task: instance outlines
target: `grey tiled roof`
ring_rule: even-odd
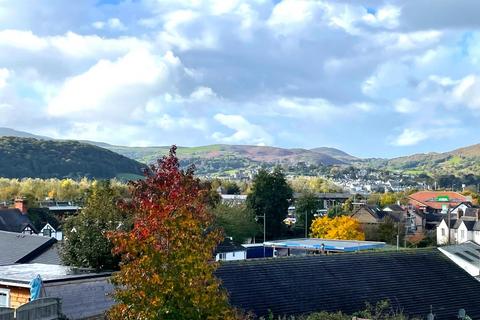
[[[26,235],[19,233],[0,231],[0,265],[8,265],[16,263],[25,263],[37,257],[51,247],[56,241],[54,238],[46,237],[35,235]]]
[[[19,233],[23,231],[25,227],[29,226],[35,230],[35,228],[30,220],[27,215],[22,214],[18,209],[0,209],[0,230],[4,231],[15,232]]]
[[[411,317],[425,318],[431,307],[436,315],[435,319],[455,319],[459,309],[463,307],[472,319],[480,319],[480,305],[475,297],[480,291],[480,283],[436,249],[425,250],[327,255],[264,259],[222,263],[216,272],[229,294],[230,302],[236,307],[254,312],[258,316],[267,316],[270,310],[274,315],[297,315],[323,310],[331,312],[341,311],[348,314],[365,309],[365,302],[376,303],[383,300],[389,300],[392,307],[403,312]]]
[[[37,263],[55,265],[61,265],[62,263],[59,252],[59,244],[55,243],[48,249],[36,257],[29,261],[27,262],[30,263]]]

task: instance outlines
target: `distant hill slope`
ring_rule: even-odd
[[[474,174],[478,175],[480,172],[480,144],[470,146],[443,153],[436,153],[416,154],[409,156],[400,157],[380,162],[381,164],[386,166],[389,169],[406,171],[412,173],[449,174],[458,175]]]
[[[199,159],[197,160],[233,159],[263,163],[294,163],[303,162],[311,164],[336,165],[345,164],[345,160],[339,159],[325,153],[302,149],[287,149],[275,147],[242,145],[229,145],[220,144],[197,147],[178,147],[177,152],[180,159],[186,160],[190,160]],[[133,147],[111,146],[106,145],[105,148],[141,162],[149,163],[162,156],[168,153],[169,147]]]
[[[2,127],[0,127],[0,137],[8,137],[6,136],[25,138],[33,138],[41,140],[52,140],[51,138],[43,136],[37,135],[22,131],[15,130],[10,128]]]
[[[41,140],[29,138],[7,137],[0,137],[0,177],[15,178],[35,177],[42,178],[74,178],[87,177],[100,179],[130,177],[137,175],[141,175],[144,165],[108,150],[95,146],[75,141],[63,141]]]
[[[327,155],[340,160],[347,161],[355,161],[360,159],[358,158],[353,156],[341,150],[335,148],[327,147],[318,147],[320,148],[316,148],[309,150],[311,151],[322,154]]]

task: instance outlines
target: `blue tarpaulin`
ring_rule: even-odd
[[[31,295],[30,300],[32,301],[37,299],[40,298],[42,286],[42,279],[40,275],[37,275],[35,278],[30,281],[30,293]]]

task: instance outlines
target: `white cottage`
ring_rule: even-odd
[[[215,257],[216,261],[227,261],[242,260],[246,260],[247,254],[246,248],[240,245],[236,245],[230,238],[226,238],[221,244],[217,246],[215,253]]]
[[[61,230],[56,229],[51,225],[48,222],[41,230],[39,234],[40,235],[54,238],[59,241],[63,240],[63,234]]]

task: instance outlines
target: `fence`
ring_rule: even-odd
[[[16,309],[8,308],[0,308],[0,320],[56,320],[65,319],[62,315],[61,308],[61,303],[60,299],[56,298],[43,298],[35,300],[23,305]]]

